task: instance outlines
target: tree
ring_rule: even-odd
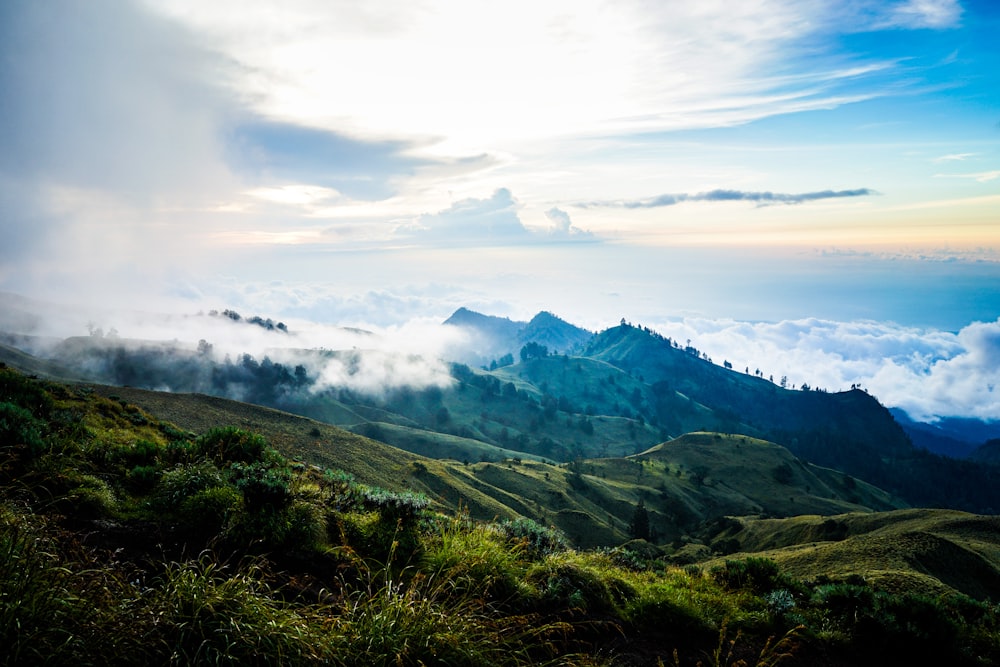
[[[522,362],[525,362],[533,358],[543,358],[548,356],[548,347],[533,341],[523,345],[520,351],[520,357]]]
[[[635,509],[630,523],[628,529],[630,537],[634,539],[639,539],[648,540],[650,536],[649,516],[644,504],[644,500],[640,499]]]

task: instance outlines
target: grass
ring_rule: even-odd
[[[267,435],[230,427],[195,436],[123,400],[102,398],[81,389],[38,383],[0,368],[0,401],[14,406],[16,439],[4,441],[0,466],[0,630],[5,649],[1,664],[426,664],[501,665],[736,664],[871,664],[926,660],[959,666],[1000,662],[1000,609],[986,598],[958,594],[949,586],[899,590],[867,579],[876,560],[855,560],[861,569],[833,577],[802,576],[791,559],[743,554],[702,566],[674,567],[655,549],[574,549],[552,522],[518,516],[481,522],[470,511],[442,512],[442,504],[411,490],[375,486],[348,472],[318,469],[286,458]],[[867,548],[907,546],[913,576],[946,562],[956,553],[939,550],[946,539],[983,559],[999,550],[995,524],[961,513],[906,512],[833,517],[847,527],[825,527],[819,518],[790,523],[800,535],[836,534],[838,546],[867,536]],[[469,489],[497,483],[526,493],[543,481],[566,505],[550,517],[584,517],[599,498],[630,510],[628,486],[595,470],[530,462],[455,466],[400,455],[406,477],[416,480],[450,474]],[[727,539],[819,550],[782,535],[781,524],[745,521],[728,526]],[[657,477],[642,458],[614,463],[621,474]],[[657,474],[677,475],[666,464]]]

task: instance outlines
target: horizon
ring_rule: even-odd
[[[925,419],[950,415],[1000,421],[1000,117],[1000,8],[985,0],[722,3],[643,5],[596,2],[487,6],[441,1],[364,6],[308,0],[262,4],[55,0],[49,3],[9,2],[0,11],[0,261],[0,291],[91,309],[185,313],[227,308],[324,326],[358,326],[391,333],[396,344],[461,307],[523,321],[542,309],[593,331],[623,318],[700,347],[715,359],[734,358],[834,390],[861,383],[885,402]]]

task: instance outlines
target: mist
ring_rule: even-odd
[[[449,386],[452,381],[446,361],[469,343],[465,334],[455,327],[441,327],[438,320],[415,319],[400,325],[366,328],[322,324],[297,318],[283,319],[225,308],[187,314],[163,313],[51,304],[6,294],[0,296],[0,331],[7,333],[8,342],[36,356],[52,359],[99,380],[169,391],[195,391],[219,393],[241,401],[250,398],[247,387],[260,380],[260,372],[294,373],[297,366],[308,381],[292,382],[298,390],[316,393],[332,389],[344,389],[375,397],[391,390]]]

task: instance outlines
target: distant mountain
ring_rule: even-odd
[[[974,450],[969,457],[971,460],[996,465],[1000,465],[1000,438],[990,440]]]
[[[890,408],[890,412],[908,435],[915,446],[945,456],[962,459],[968,458],[989,438],[1000,438],[1000,424],[992,424],[978,420],[968,419],[946,418],[934,423],[917,422],[911,419],[904,410],[897,408]]]
[[[551,353],[572,353],[594,337],[593,333],[569,323],[549,312],[543,311],[533,317],[517,334],[518,342],[523,345],[532,342],[546,346]]]
[[[889,411],[910,438],[915,446],[940,455],[958,459],[968,458],[987,438],[981,436],[986,423],[975,420],[960,420],[964,422],[977,422],[972,429],[965,429],[955,420],[943,421],[933,424],[911,420],[906,411],[899,408],[890,408]]]
[[[498,360],[506,355],[510,355],[511,360],[517,360],[521,348],[528,343],[544,345],[550,353],[568,353],[573,352],[592,338],[593,333],[569,323],[549,312],[540,312],[528,322],[516,321],[495,316],[486,315],[461,307],[442,324],[462,328],[470,335],[470,354],[456,360],[483,366],[491,360]]]
[[[442,323],[446,325],[462,327],[475,330],[498,340],[512,340],[516,338],[520,330],[524,327],[526,323],[513,321],[508,318],[486,315],[473,311],[464,307],[461,307]]]

